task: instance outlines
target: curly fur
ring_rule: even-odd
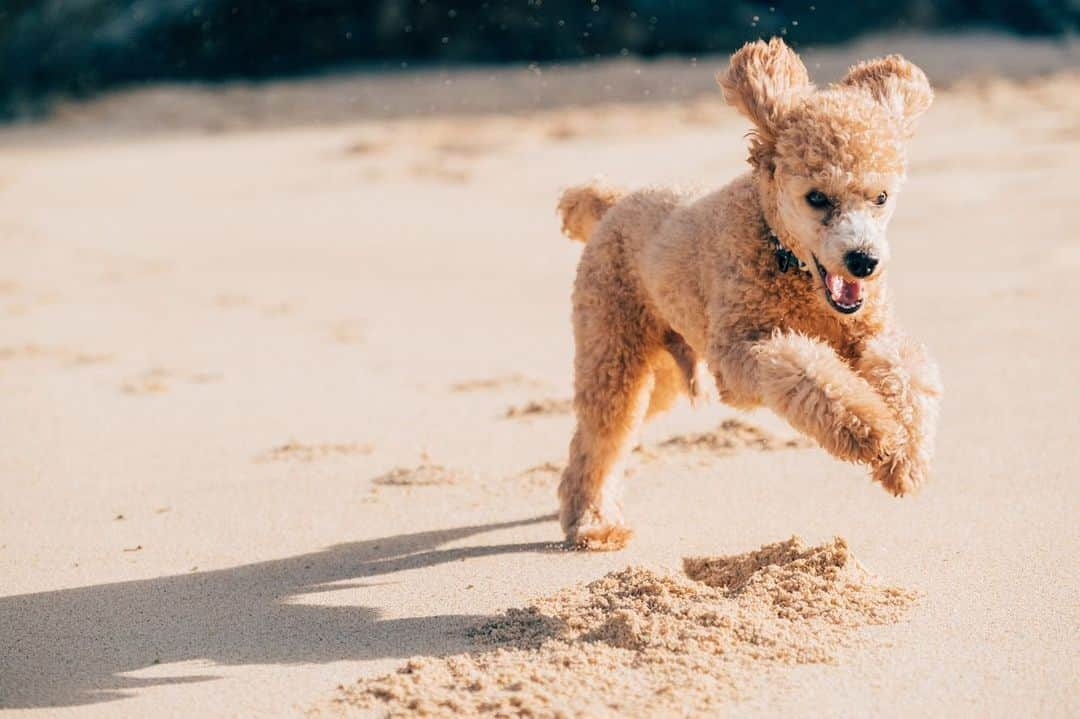
[[[838,458],[868,465],[873,478],[896,496],[914,491],[928,476],[941,392],[937,369],[923,348],[895,327],[885,289],[889,248],[884,234],[906,172],[905,144],[917,118],[931,105],[932,92],[921,70],[897,55],[860,63],[837,85],[815,90],[799,57],[778,39],[744,45],[718,79],[726,99],[753,123],[748,172],[721,189],[698,199],[658,187],[627,193],[594,184],[568,189],[558,203],[565,233],[587,244],[580,260],[573,295],[576,430],[559,490],[562,526],[571,544],[600,549],[619,548],[631,537],[619,504],[622,465],[641,421],[671,404],[679,393],[694,393],[694,369],[699,360],[707,363],[722,400],[740,409],[767,405]],[[815,271],[817,267],[858,289],[863,304],[847,315],[830,305],[826,283]],[[871,254],[880,261],[872,276],[857,279],[847,270],[845,259],[853,250]],[[768,239],[771,232],[811,271],[780,271]],[[806,204],[810,189],[827,194],[830,203],[824,210]]]
[[[558,211],[562,219],[562,231],[570,238],[583,243],[587,241],[599,219],[613,206],[617,203],[623,193],[617,190],[596,184],[586,184],[567,189],[563,192],[558,205]]]

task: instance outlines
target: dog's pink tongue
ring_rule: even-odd
[[[858,281],[848,281],[841,276],[831,273],[827,273],[826,281],[828,288],[833,300],[839,304],[846,306],[851,306],[857,303],[861,299],[862,287],[862,283]]]

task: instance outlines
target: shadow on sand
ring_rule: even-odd
[[[290,597],[318,591],[330,583],[353,579],[362,587],[366,578],[471,558],[510,553],[558,551],[558,544],[520,543],[441,549],[442,545],[486,532],[550,521],[551,515],[522,520],[408,534],[333,546],[323,551],[227,569],[0,598],[0,708],[71,706],[120,699],[139,687],[210,680],[213,675],[140,678],[119,675],[157,664],[203,659],[222,665],[312,663],[430,654],[477,620],[476,616],[447,615],[381,620],[378,609],[359,606],[317,606],[289,603]]]

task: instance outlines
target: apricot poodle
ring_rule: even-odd
[[[838,84],[815,90],[798,55],[778,39],[749,43],[732,56],[729,68],[718,77],[725,98],[753,123],[749,156],[751,170],[718,191],[696,199],[662,188],[626,193],[593,184],[567,189],[559,204],[565,233],[586,244],[578,267],[573,296],[576,430],[559,488],[561,522],[569,543],[596,549],[620,548],[631,535],[621,512],[619,494],[622,466],[641,421],[670,406],[680,393],[694,393],[695,367],[704,360],[724,402],[737,408],[769,407],[838,458],[868,465],[874,479],[895,496],[910,493],[926,480],[942,390],[938,370],[923,348],[895,327],[885,283],[891,253],[885,232],[905,177],[905,146],[917,118],[929,108],[934,94],[922,70],[897,55],[856,64]]]

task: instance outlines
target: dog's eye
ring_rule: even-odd
[[[881,206],[886,204],[888,197],[887,193],[885,191],[881,191],[874,201],[875,205]]]
[[[817,190],[812,190],[804,197],[809,205],[815,208],[825,208],[831,205],[829,198],[823,193]]]

